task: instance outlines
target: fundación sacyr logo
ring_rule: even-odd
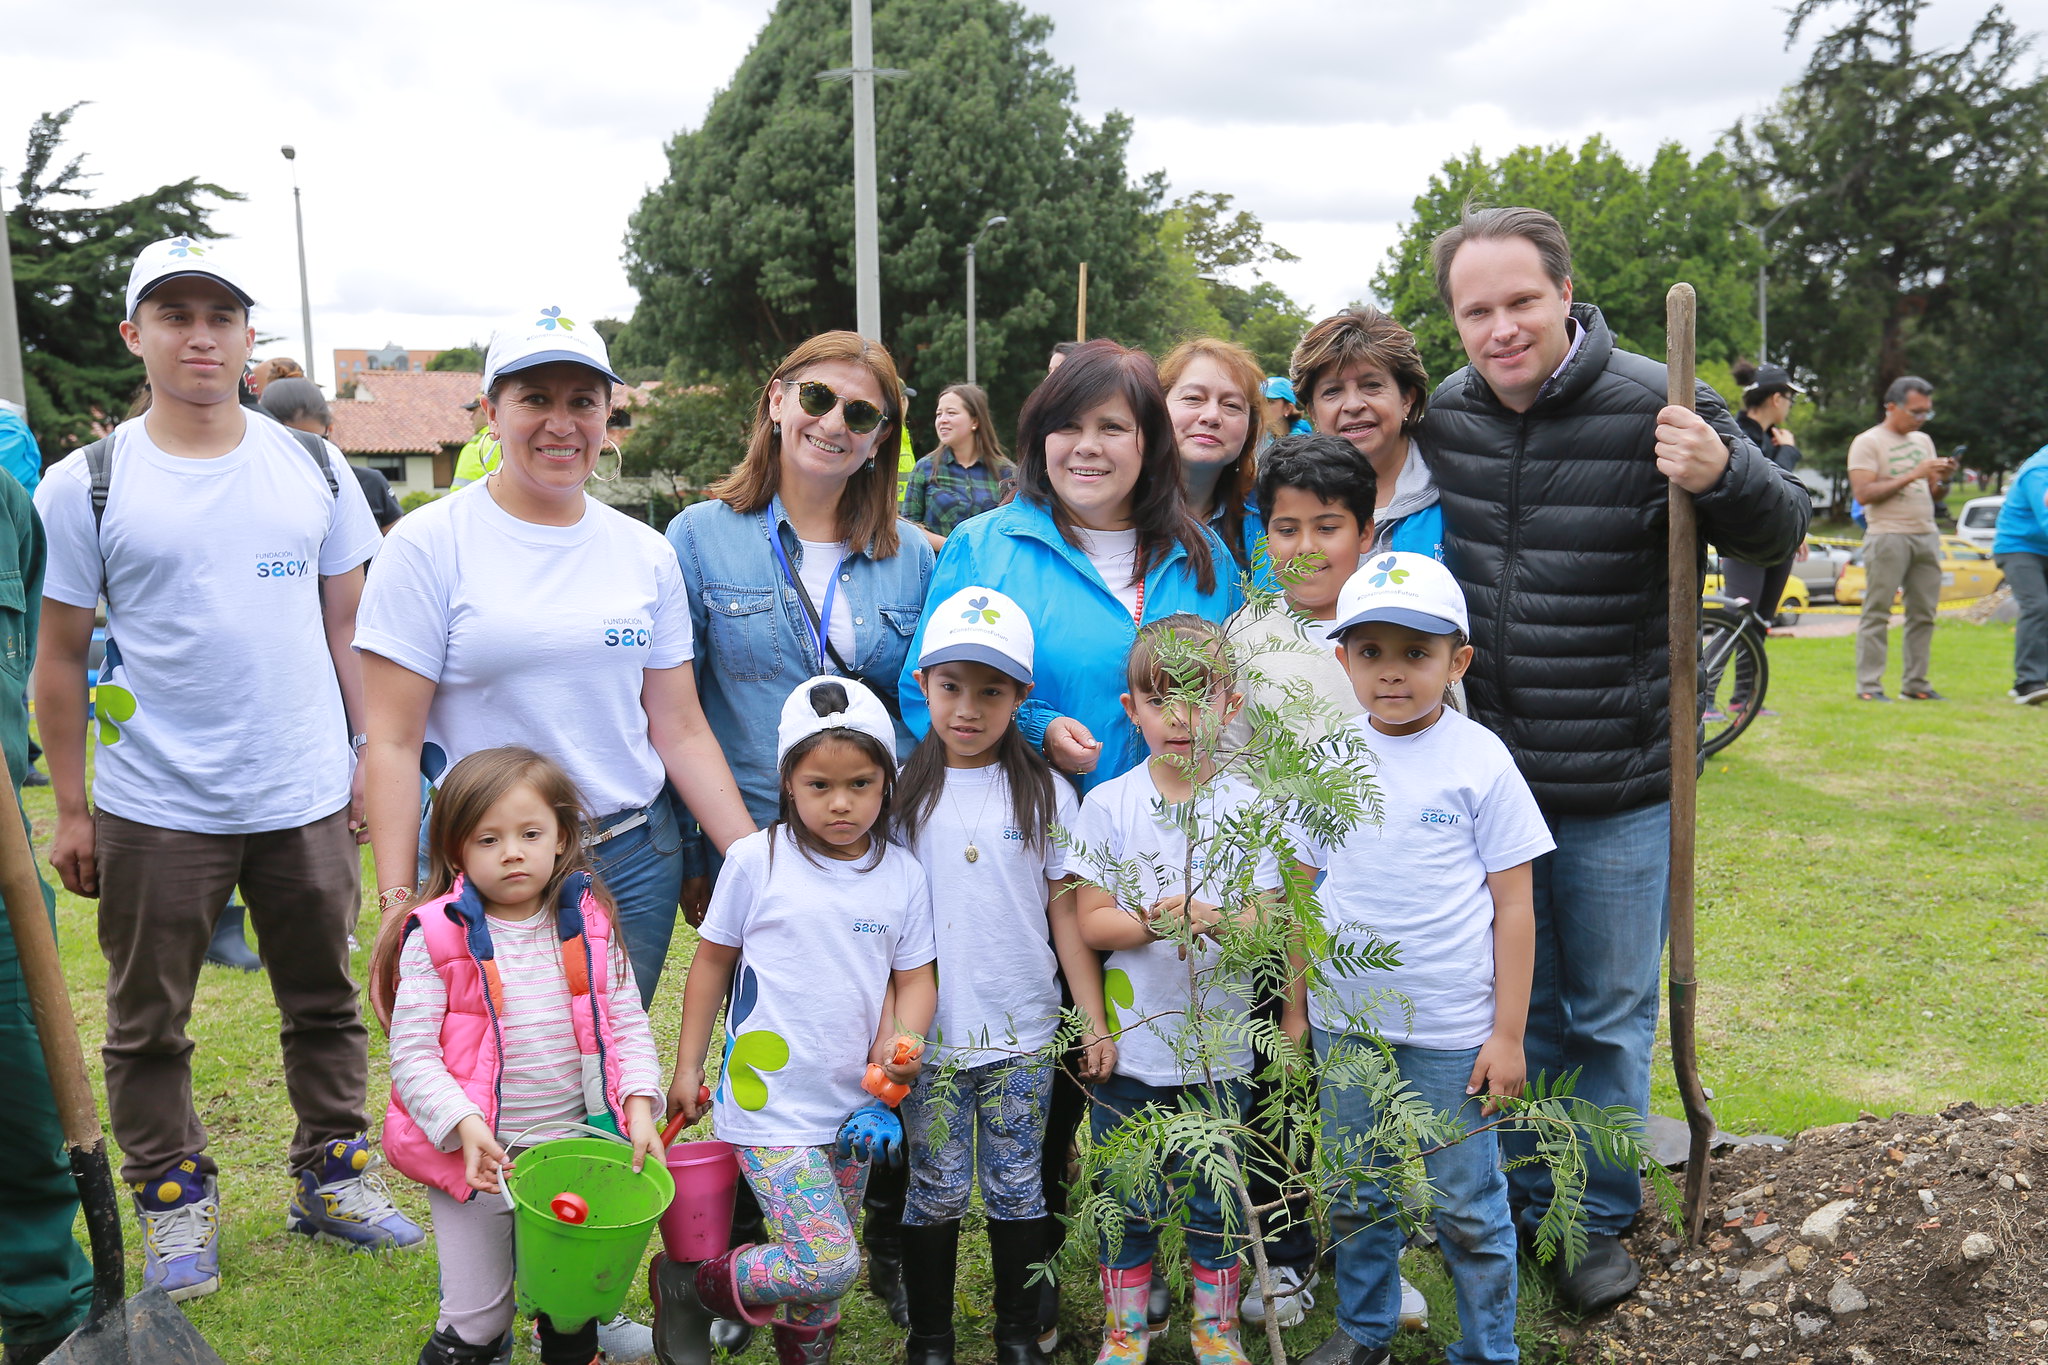
[[[969,608],[962,612],[962,619],[968,623],[995,624],[1000,618],[1000,612],[988,606],[989,597],[983,596],[969,600]]]
[[[1395,556],[1390,554],[1373,566],[1376,571],[1371,576],[1368,581],[1371,587],[1384,587],[1390,585],[1401,586],[1409,575],[1409,570],[1396,567],[1398,562]]]
[[[557,306],[543,309],[536,325],[545,330],[573,331],[576,325],[573,320],[562,315],[562,309]]]
[[[203,257],[206,253],[204,248],[196,244],[188,237],[182,236],[170,240],[168,254],[174,257]]]

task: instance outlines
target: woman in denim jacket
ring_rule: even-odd
[[[1092,341],[1076,351],[1033,392],[1019,418],[1018,493],[1011,503],[964,523],[948,538],[927,598],[935,606],[965,586],[984,584],[1013,597],[1039,627],[1034,692],[1018,712],[1017,725],[1060,770],[1076,777],[1081,791],[1129,770],[1147,753],[1144,741],[1123,712],[1124,664],[1139,626],[1184,611],[1221,623],[1243,604],[1233,558],[1215,532],[1189,515],[1165,396],[1150,357],[1106,341]],[[922,695],[907,664],[898,681],[904,717],[920,735],[930,722]]]
[[[896,463],[904,405],[901,382],[887,350],[851,331],[815,336],[797,347],[770,376],[759,402],[755,430],[742,463],[669,524],[666,534],[682,565],[696,637],[698,686],[711,728],[718,735],[749,812],[763,828],[777,817],[776,719],[789,692],[810,677],[827,673],[858,677],[880,696],[892,697],[919,618],[935,558],[922,532],[896,515]],[[913,738],[898,719],[898,754],[908,754]]]

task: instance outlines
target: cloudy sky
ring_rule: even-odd
[[[368,0],[317,9],[292,3],[193,9],[150,0],[0,1],[0,167],[10,196],[31,119],[84,98],[69,150],[86,154],[101,197],[126,197],[193,174],[249,196],[217,214],[259,291],[256,325],[279,340],[266,350],[305,357],[296,287],[290,170],[277,148],[293,143],[304,197],[318,379],[327,382],[334,347],[443,347],[486,336],[499,314],[541,295],[592,316],[627,316],[636,302],[619,262],[626,216],[664,172],[663,141],[697,124],[773,9],[768,0],[586,0],[572,9],[538,0]],[[1034,0],[1055,19],[1052,53],[1074,69],[1085,115],[1121,108],[1135,118],[1131,171],[1165,170],[1175,191],[1228,191],[1265,220],[1272,238],[1304,257],[1273,278],[1315,310],[1364,296],[1416,193],[1448,156],[1605,135],[1636,159],[1670,138],[1702,151],[1735,119],[1762,109],[1802,66],[1805,48],[1783,49],[1783,8],[1771,0],[1439,0],[1429,5],[1350,0]],[[1963,35],[1986,0],[1932,0],[1922,33],[1935,42]],[[2048,29],[2048,0],[2012,0],[2007,8],[2025,29]]]

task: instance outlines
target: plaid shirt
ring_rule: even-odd
[[[942,537],[949,536],[960,523],[998,506],[1014,488],[1014,468],[1007,465],[998,470],[986,458],[972,467],[959,465],[949,447],[944,447],[919,459],[911,472],[902,502],[901,516]]]

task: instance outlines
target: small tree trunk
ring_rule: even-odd
[[[1232,1187],[1246,1221],[1256,1280],[1267,1309],[1263,1323],[1273,1365],[1287,1365],[1288,1358],[1274,1306],[1273,1293],[1274,1287],[1263,1243],[1262,1224],[1235,1153],[1228,1155]]]

